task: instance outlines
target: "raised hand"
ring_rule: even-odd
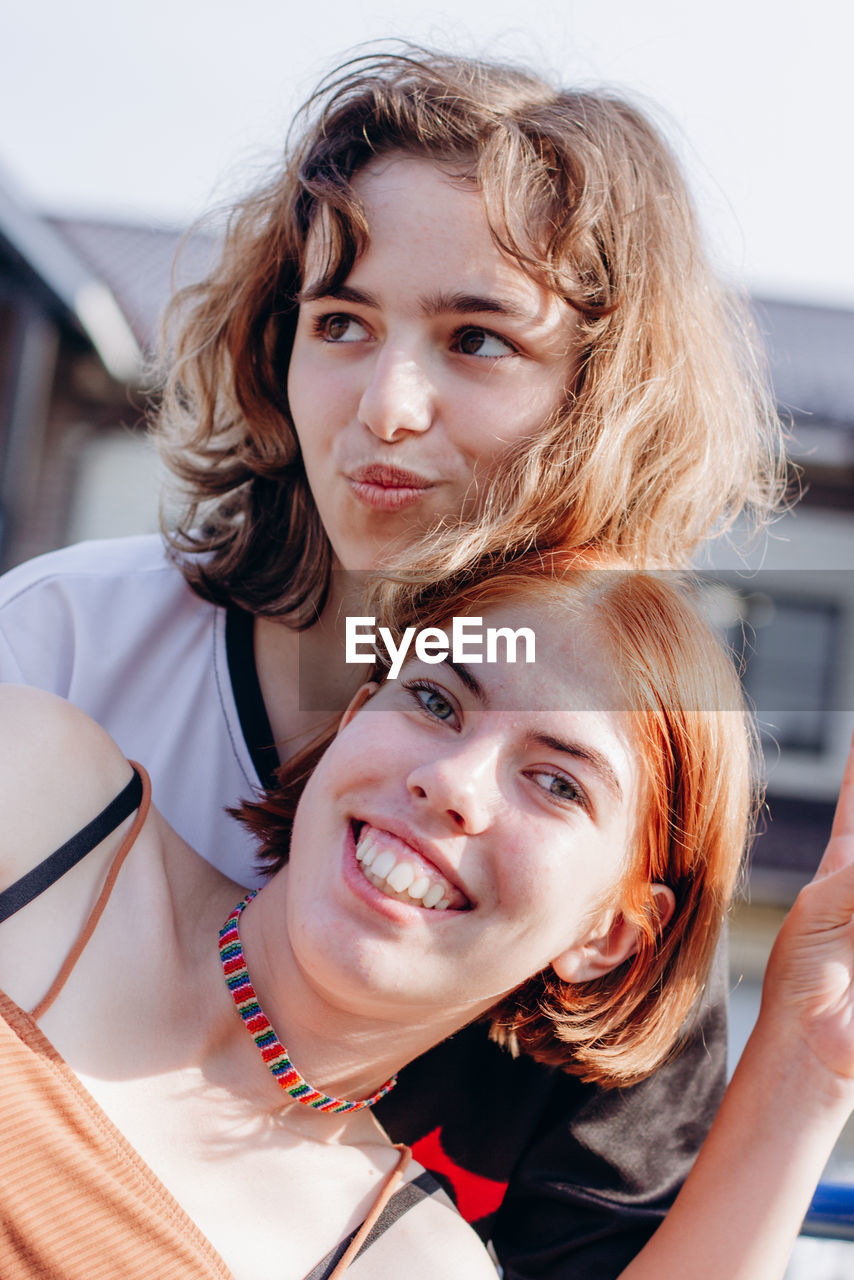
[[[806,1084],[821,1087],[823,1083],[851,1090],[854,1106],[854,919],[854,742],[851,746],[839,796],[829,843],[813,880],[801,891],[777,938],[766,972],[760,1020],[773,1019],[776,1032],[787,1031],[801,1040],[815,1058],[816,1078]],[[822,1069],[829,1074],[823,1082]]]
[[[624,1280],[719,1280],[779,1280],[818,1179],[854,1104],[854,819],[854,747],[852,743],[829,843],[814,880],[802,890],[779,935],[768,964],[759,1019],[741,1058],[709,1136],[671,1212],[645,1249],[623,1273]]]

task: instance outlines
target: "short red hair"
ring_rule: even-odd
[[[697,595],[677,575],[578,565],[578,559],[530,552],[507,565],[488,560],[443,580],[378,583],[366,610],[397,636],[408,626],[442,626],[455,616],[475,615],[509,601],[547,600],[565,608],[574,622],[589,626],[614,659],[615,705],[631,714],[644,771],[644,795],[622,883],[615,887],[625,917],[639,929],[637,953],[607,975],[579,984],[564,983],[550,969],[533,976],[488,1013],[495,1040],[602,1085],[625,1085],[646,1077],[671,1053],[701,995],[738,876],[755,809],[752,732],[735,667],[702,612]],[[273,871],[286,862],[292,822],[302,788],[331,738],[331,734],[279,769],[280,786],[258,802],[245,804],[238,815],[261,840],[262,856]],[[677,902],[665,930],[658,929],[648,887],[654,882],[669,885]],[[381,683],[388,671],[379,659],[370,678]]]

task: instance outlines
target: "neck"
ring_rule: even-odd
[[[254,640],[256,667],[263,700],[270,720],[274,740],[282,761],[298,751],[340,715],[364,678],[368,668],[347,666],[344,661],[345,617],[360,612],[361,575],[350,576],[338,571],[333,574],[329,598],[319,619],[307,630],[298,632],[273,619],[261,617],[255,619]]]
[[[481,1010],[436,1010],[427,1018],[413,1015],[411,1009],[390,1014],[383,1001],[374,1012],[363,1005],[354,1012],[346,997],[338,998],[318,989],[311,976],[302,970],[286,936],[286,869],[246,908],[240,921],[240,935],[246,964],[257,999],[300,1075],[315,1089],[339,1099],[360,1100],[369,1097],[404,1066],[471,1020]],[[271,1073],[270,1078],[280,1106],[282,1094]],[[244,1040],[251,1045],[251,1035],[241,1026]],[[261,1066],[260,1052],[252,1046]]]

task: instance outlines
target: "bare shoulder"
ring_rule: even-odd
[[[354,1280],[399,1280],[404,1273],[407,1280],[434,1280],[439,1275],[445,1280],[496,1280],[497,1271],[479,1237],[460,1215],[443,1191],[420,1201],[396,1221],[393,1227],[375,1241],[350,1268]],[[420,1172],[416,1165],[415,1176]]]
[[[0,811],[4,814],[0,830],[0,888],[18,878],[87,823],[110,802],[130,777],[130,767],[109,735],[82,711],[53,694],[25,686],[0,685]]]

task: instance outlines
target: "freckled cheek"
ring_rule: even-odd
[[[397,779],[405,779],[413,761],[420,761],[422,755],[394,712],[369,706],[362,709],[332,743],[323,759],[324,771],[330,787],[340,794],[345,794],[352,788],[360,788],[373,784],[387,784]]]
[[[500,903],[523,922],[538,912],[538,908],[549,893],[558,891],[557,878],[543,860],[531,856],[523,845],[498,835],[499,860],[496,875],[496,886]]]
[[[544,929],[555,929],[562,940],[566,931],[574,929],[584,920],[594,898],[598,899],[602,886],[593,886],[589,866],[573,859],[571,849],[558,850],[553,858],[541,856],[543,849],[548,848],[546,835],[529,845],[530,852],[519,849],[502,864],[502,872],[498,884],[499,900],[523,932],[541,937]]]

